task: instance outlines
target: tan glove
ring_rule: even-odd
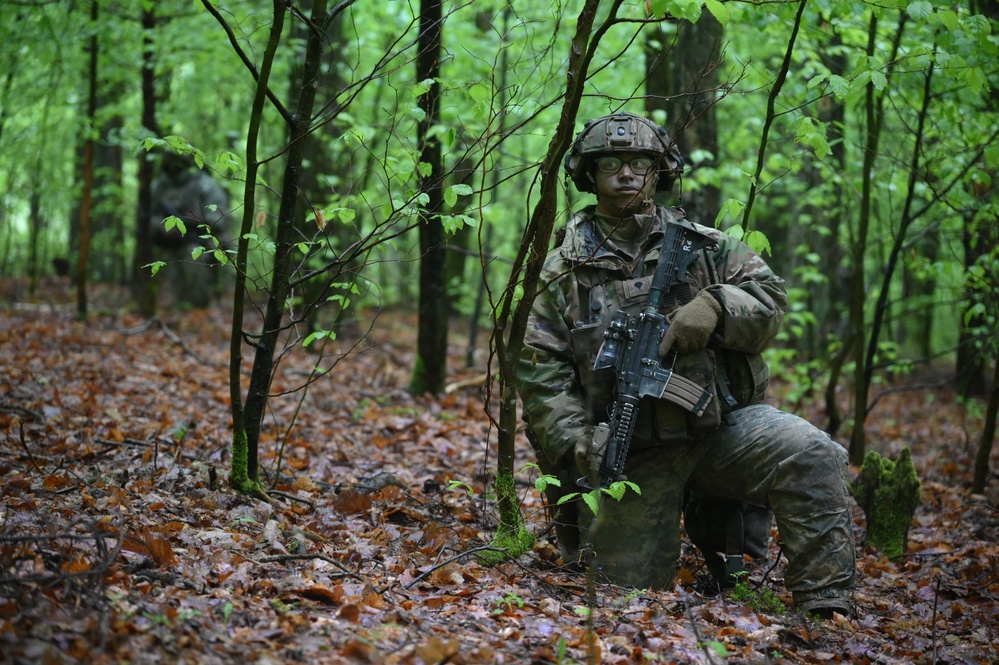
[[[609,425],[602,422],[594,427],[590,436],[585,436],[576,442],[574,452],[576,464],[579,471],[586,476],[598,470],[603,462],[604,455],[611,433]]]
[[[704,348],[708,343],[710,336],[717,326],[722,310],[720,303],[707,292],[701,290],[692,301],[681,307],[675,312],[666,334],[660,344],[659,349],[660,356],[664,356],[675,345],[676,350],[682,354],[690,353]]]

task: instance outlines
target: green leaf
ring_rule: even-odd
[[[238,173],[241,169],[242,165],[240,160],[236,154],[228,151],[221,151],[216,158],[216,167],[222,175],[228,175]]]
[[[447,234],[453,234],[460,230],[466,226],[476,226],[476,220],[469,216],[462,214],[456,215],[446,215],[441,217],[444,229]]]
[[[650,5],[650,9],[652,16],[664,16],[666,12],[667,8],[667,0],[652,0]]]
[[[144,265],[143,268],[147,267],[151,269],[151,275],[155,276],[159,271],[159,270],[167,265],[164,261],[156,261],[149,264]]]
[[[796,134],[796,138],[798,142],[813,149],[816,156],[820,160],[829,155],[831,151],[825,133],[825,125],[816,121],[814,118],[803,116],[795,124]]]
[[[584,501],[590,509],[593,514],[597,515],[599,511],[599,501],[596,495],[597,489],[588,493],[581,495]]]
[[[205,250],[205,247],[198,246],[192,249],[191,256],[193,260],[198,260]]]
[[[426,94],[431,88],[435,81],[432,77],[421,81],[414,85],[413,90],[414,96],[420,96]]]
[[[313,342],[317,340],[322,339],[326,337],[329,331],[320,330],[312,333],[305,338],[303,342],[303,346],[307,347]]]
[[[743,240],[750,248],[758,254],[762,255],[771,253],[771,246],[766,234],[756,230],[752,230],[748,232]]]
[[[165,218],[163,222],[166,231],[168,232],[176,228],[181,235],[186,235],[187,231],[186,226],[180,218],[171,215]]]
[[[618,501],[622,499],[626,491],[626,487],[621,482],[615,482],[608,487],[603,489],[603,492]]]
[[[469,95],[474,102],[485,102],[490,100],[492,96],[492,88],[484,83],[479,83],[472,86],[469,90]]]
[[[719,656],[723,657],[727,657],[729,653],[726,646],[723,642],[715,641],[710,641],[704,644],[709,647]]]
[[[945,10],[937,13],[937,15],[944,26],[948,31],[954,32],[960,29],[960,20],[956,12],[949,10]]]
[[[665,4],[668,13],[677,18],[686,19],[695,24],[700,17],[702,9],[701,0],[668,0]]]
[[[546,474],[541,474],[535,481],[535,486],[540,492],[544,492],[550,484],[551,486],[561,487],[561,482],[557,477]]]
[[[729,13],[727,7],[718,0],[705,0],[704,4],[712,15],[717,19],[720,24],[725,25],[727,24],[729,17]]]
[[[725,230],[725,233],[739,240],[743,240],[745,233],[740,223],[733,226]]]
[[[720,228],[722,222],[728,217],[735,219],[739,219],[742,215],[745,209],[745,203],[736,199],[727,199],[721,207],[715,221],[715,227]],[[734,235],[730,229],[727,233]],[[738,236],[741,240],[741,234]]]
[[[971,321],[980,316],[984,316],[986,313],[986,306],[982,303],[977,303],[965,310],[964,319],[964,325],[966,326],[970,325]]]
[[[925,19],[933,13],[933,6],[928,0],[916,0],[907,6],[906,11],[911,18],[918,20]]]
[[[577,492],[573,492],[564,495],[559,498],[556,505],[561,505],[568,502],[572,501],[580,497],[581,493]]]
[[[987,79],[981,68],[973,67],[963,71],[962,77],[970,91],[975,95],[980,95],[982,90],[987,84]]]
[[[849,95],[851,88],[850,82],[846,79],[837,75],[831,75],[829,78],[829,84],[830,88],[837,99],[840,100]]]
[[[458,196],[467,196],[472,194],[473,192],[472,188],[468,185],[464,184],[455,184],[446,188],[444,193],[446,205],[453,206],[456,204]]]

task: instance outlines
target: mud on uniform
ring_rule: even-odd
[[[685,488],[714,496],[765,505],[774,512],[788,561],[785,583],[799,605],[812,598],[843,598],[854,580],[855,562],[849,498],[845,484],[847,451],[805,420],[760,403],[770,376],[759,354],[775,340],[788,304],[783,283],[757,254],[729,235],[685,220],[680,222],[716,240],[716,247],[702,251],[685,282],[676,285],[664,299],[663,312],[666,316],[704,289],[722,304],[720,320],[706,349],[677,357],[673,370],[714,392],[709,409],[699,418],[664,400],[643,398],[624,474],[641,488],[641,495],[628,491],[622,501],[605,500],[597,520],[582,501],[564,509],[555,530],[564,560],[574,561],[589,531],[595,554],[593,563],[607,581],[643,588],[671,587],[680,550],[680,515]],[[683,219],[682,210],[657,206],[651,214],[618,219],[604,218],[589,207],[569,221],[562,243],[548,254],[518,368],[518,382],[531,437],[542,469],[562,478],[561,492],[573,491],[579,474],[572,453],[577,440],[590,435],[594,425],[607,420],[614,397],[614,370],[592,370],[605,331],[620,308],[637,315],[644,306],[658,259],[665,221]],[[719,365],[724,369],[722,381],[738,404],[727,416],[725,390],[719,396],[716,382]]]

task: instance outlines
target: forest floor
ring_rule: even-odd
[[[869,447],[892,457],[910,446],[922,481],[922,500],[910,530],[908,554],[898,563],[859,546],[855,613],[821,623],[788,609],[775,530],[769,563],[753,566],[746,599],[705,592],[699,555],[685,542],[678,585],[671,591],[642,591],[597,584],[591,605],[585,576],[563,568],[548,535],[541,498],[531,482],[529,446],[519,441],[517,471],[527,525],[541,536],[532,552],[498,567],[482,567],[467,553],[490,542],[497,517],[487,489],[495,435],[485,414],[482,385],[465,386],[436,399],[406,393],[415,342],[412,319],[384,314],[365,340],[335,340],[325,360],[298,350],[283,359],[261,442],[261,467],[275,491],[269,503],[234,494],[227,486],[230,436],[227,318],[217,311],[166,314],[150,323],[118,308],[128,297],[111,292],[94,296],[89,324],[75,321],[68,288],[42,290],[30,300],[0,285],[0,663],[24,663],[466,664],[479,663],[999,663],[999,517],[995,473],[986,497],[967,492],[984,410],[961,407],[947,390],[894,391],[880,400],[868,423]],[[300,392],[316,361],[333,371]],[[820,408],[804,402],[794,410],[821,425]],[[453,368],[464,367],[463,339],[453,339]],[[854,506],[858,544],[864,536],[864,514]],[[452,372],[454,382],[480,374],[481,368]],[[351,349],[335,366],[329,358]]]

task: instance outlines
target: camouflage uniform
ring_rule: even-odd
[[[673,370],[715,392],[707,413],[698,418],[667,401],[644,397],[624,473],[641,488],[641,495],[628,491],[622,501],[604,500],[597,520],[581,501],[563,513],[556,528],[563,557],[569,562],[579,556],[580,542],[592,544],[595,567],[610,581],[640,587],[670,587],[680,551],[680,514],[685,489],[768,506],[775,515],[788,561],[786,585],[799,605],[812,598],[843,598],[853,579],[855,567],[850,505],[845,483],[846,451],[822,432],[800,418],[759,403],[770,377],[759,354],[775,340],[787,306],[784,284],[748,246],[723,233],[683,220],[686,225],[718,241],[691,265],[689,278],[668,293],[662,310],[667,316],[706,288],[722,305],[722,315],[706,349],[679,356]],[[604,218],[589,207],[570,221],[561,244],[549,254],[542,276],[542,289],[534,304],[518,375],[525,416],[541,468],[562,478],[561,492],[574,491],[577,476],[572,448],[581,437],[589,437],[594,425],[606,421],[614,396],[614,370],[592,370],[606,328],[619,308],[637,315],[646,301],[666,220],[680,221],[684,215],[679,209],[656,206],[651,214],[618,219]],[[740,407],[725,415],[725,400],[716,387],[719,366]]]
[[[214,296],[231,287],[231,270],[219,267],[214,255],[215,243],[205,238],[207,225],[224,250],[230,245],[233,237],[234,221],[229,213],[229,197],[223,188],[207,173],[185,165],[183,159],[173,155],[167,155],[174,159],[172,170],[165,169],[152,185],[153,206],[150,222],[152,242],[165,252],[164,258],[177,263],[166,269],[171,289],[178,301],[197,307],[207,307]],[[186,235],[182,235],[176,227],[167,232],[162,220],[172,215],[182,220],[186,228]],[[198,262],[192,262],[192,251],[200,245],[205,250]]]

